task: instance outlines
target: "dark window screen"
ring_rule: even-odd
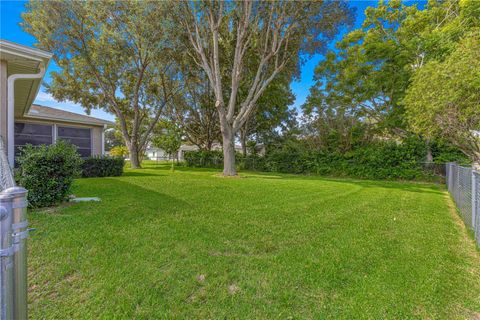
[[[27,123],[15,123],[14,129],[15,137],[14,135],[15,154],[18,155],[22,146],[29,144],[34,145],[39,145],[43,144],[47,145],[52,144],[53,140],[52,133],[52,125],[48,125]]]
[[[67,127],[60,127],[59,125],[58,130],[57,138],[60,139],[65,140],[76,146],[78,152],[82,157],[86,157],[91,156],[91,133],[90,129],[79,128]]]

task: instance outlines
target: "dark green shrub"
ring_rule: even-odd
[[[471,165],[471,160],[457,148],[451,145],[446,142],[439,140],[433,142],[431,146],[433,158],[435,163],[440,164],[451,162],[456,162],[463,165]]]
[[[372,179],[430,179],[432,174],[424,170],[423,164],[426,154],[425,142],[415,137],[410,137],[401,143],[392,141],[379,141],[370,143],[366,145],[360,145],[348,152],[343,153],[331,150],[311,150],[299,143],[287,143],[281,147],[270,149],[265,156],[251,155],[243,156],[239,155],[236,160],[241,169],[272,172],[303,174],[314,174],[334,176],[345,176]],[[206,153],[196,152],[191,152],[186,160],[190,161],[189,165],[202,167],[208,164]],[[223,162],[219,162],[218,169]]]
[[[184,157],[187,166],[192,167],[215,168],[223,168],[223,151],[186,151]]]
[[[93,156],[95,157],[90,157],[84,160],[82,167],[82,177],[97,177],[120,176],[123,174],[123,170],[125,163],[124,159],[120,157],[98,156]]]
[[[316,150],[310,149],[301,143],[286,143],[275,148],[270,147],[265,157],[253,154],[245,156],[238,154],[236,160],[240,169],[271,172],[302,174],[315,174],[331,176],[340,176],[370,179],[432,180],[438,170],[433,170],[425,166],[425,160],[427,151],[425,142],[417,137],[412,136],[400,142],[392,141],[377,141],[357,146],[348,152],[342,152],[328,149]],[[223,158],[221,151],[194,151],[186,154],[185,158],[188,166],[222,168]],[[432,149],[435,157],[443,155],[442,159],[458,159],[462,156],[454,149],[449,149],[444,146],[433,145]]]
[[[28,190],[28,199],[30,207],[42,207],[55,205],[65,200],[69,194],[73,179],[77,177],[81,174],[81,168],[82,160],[76,150],[76,147],[64,141],[59,141],[55,144],[46,146],[44,145],[36,146],[28,145],[22,148],[19,156],[16,160],[18,167],[16,171],[16,179],[18,184]]]

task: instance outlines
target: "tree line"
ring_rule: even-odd
[[[345,1],[194,1],[77,1],[45,2],[32,0],[23,16],[23,28],[38,39],[38,46],[53,53],[60,71],[51,73],[52,81],[46,86],[55,98],[81,104],[87,112],[97,107],[115,114],[119,133],[129,151],[132,168],[140,167],[143,154],[152,140],[178,144],[170,138],[157,138],[169,130],[203,150],[210,150],[215,142],[222,142],[224,175],[236,175],[235,142],[239,141],[245,154],[249,142],[275,146],[288,140],[315,148],[333,148],[342,152],[377,139],[403,140],[412,135],[419,135],[428,145],[440,140],[459,149],[474,161],[480,160],[478,132],[480,126],[479,39],[480,3],[472,0],[431,1],[423,8],[393,0],[368,8],[361,28],[350,31],[329,50],[329,45],[342,29],[353,26],[354,10]],[[299,77],[302,65],[315,53],[325,56],[315,70],[315,82],[299,117],[291,105],[295,99],[289,84]]]
[[[307,135],[311,143],[324,146],[332,142],[345,153],[359,143],[367,143],[377,139],[402,141],[412,135],[417,135],[427,143],[427,161],[432,161],[432,146],[442,144],[447,148],[453,147],[459,150],[474,163],[480,163],[480,64],[480,2],[468,0],[429,1],[424,8],[406,4],[399,0],[379,1],[378,6],[366,8],[366,17],[361,27],[346,34],[315,68],[315,83],[303,108],[307,125]]]

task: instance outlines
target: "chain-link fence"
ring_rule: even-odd
[[[466,226],[474,232],[477,243],[480,247],[480,173],[471,168],[459,166],[457,163],[448,163],[446,166],[446,181],[448,189],[454,200],[462,218]]]
[[[0,191],[2,191],[8,188],[15,186],[14,178],[7,157],[6,152],[7,150],[2,138],[0,136]]]
[[[0,319],[27,319],[27,292],[28,288],[27,281],[27,252],[26,243],[29,232],[27,218],[27,190],[21,187],[16,187],[12,172],[7,158],[5,145],[0,136]]]

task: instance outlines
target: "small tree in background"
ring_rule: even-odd
[[[119,157],[124,158],[128,156],[129,155],[128,148],[122,145],[123,146],[116,146],[111,149],[109,153],[111,156],[115,157]]]
[[[155,135],[152,139],[152,145],[163,150],[172,157],[172,163],[171,170],[174,171],[175,169],[175,160],[178,159],[177,153],[181,146],[182,140],[182,132],[176,124],[172,122],[165,122],[160,124],[160,128],[159,133]]]
[[[112,148],[121,146],[125,146],[122,136],[121,132],[116,128],[109,128],[105,130],[105,150],[109,152]]]

